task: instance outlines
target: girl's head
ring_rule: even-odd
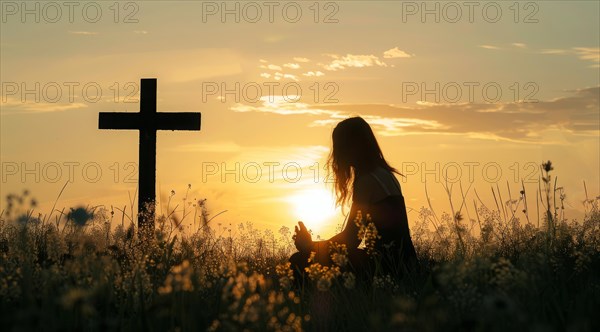
[[[395,172],[397,171],[389,165],[384,158],[382,152],[371,128],[367,122],[360,117],[352,117],[344,120],[337,124],[332,134],[333,145],[328,163],[331,171],[334,177],[337,200],[337,204],[344,205],[350,197],[350,193],[352,188],[351,184],[353,179],[360,174],[367,173],[379,167]]]

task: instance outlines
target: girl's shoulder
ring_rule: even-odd
[[[365,203],[374,203],[382,200],[390,196],[401,196],[402,194],[399,183],[393,173],[388,170],[381,167],[378,167],[372,171],[361,175],[354,182],[354,187],[353,200]]]

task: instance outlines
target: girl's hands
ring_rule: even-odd
[[[313,246],[312,236],[311,236],[303,222],[299,221],[298,224],[300,226],[295,226],[295,233],[293,237],[295,245],[299,252],[307,253],[311,251]]]

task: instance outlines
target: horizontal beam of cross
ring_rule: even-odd
[[[178,112],[180,113],[162,112],[154,113],[151,117],[142,113],[134,113],[102,112],[99,117],[99,129],[126,129],[135,130],[143,129],[156,130],[190,130],[195,131],[200,130],[201,121],[201,117],[200,113],[188,113]]]

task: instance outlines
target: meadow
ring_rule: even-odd
[[[438,214],[430,204],[411,216],[411,232],[421,265],[418,271],[383,275],[377,270],[362,278],[346,269],[343,249],[335,253],[334,266],[326,267],[315,264],[308,270],[309,278],[302,283],[294,279],[286,259],[295,251],[290,228],[283,227],[277,232],[256,229],[252,223],[229,225],[223,216],[211,215],[205,200],[191,201],[172,192],[158,218],[155,238],[140,240],[132,223],[135,213],[132,209],[99,207],[54,208],[45,215],[36,212],[36,202],[27,191],[7,196],[7,207],[0,215],[0,330],[5,331],[96,331],[119,330],[170,331],[585,331],[600,331],[600,196],[585,199],[582,203],[586,215],[580,220],[567,220],[562,212],[565,190],[558,186],[549,161],[543,164],[539,190],[536,194],[525,193],[524,188],[516,196],[503,201],[499,187],[494,190],[495,203],[488,206],[479,200],[467,201],[464,197],[451,201],[452,211]]]

